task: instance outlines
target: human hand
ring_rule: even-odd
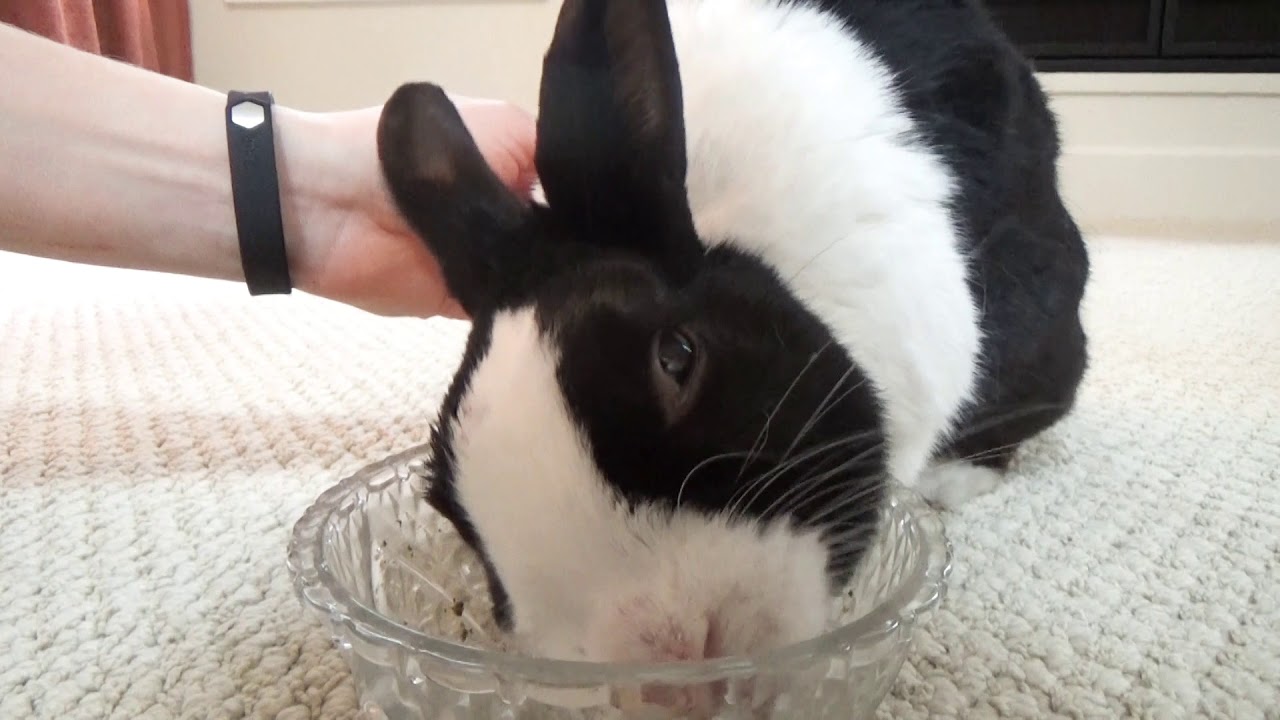
[[[346,303],[380,315],[466,317],[449,292],[436,259],[402,219],[386,188],[377,156],[376,132],[381,106],[348,112],[295,117],[299,124],[309,124],[313,132],[300,132],[292,149],[302,157],[317,153],[322,162],[299,162],[296,168],[282,167],[283,195],[295,198],[293,212],[287,204],[284,211],[295,219],[286,230],[292,239],[289,249],[291,270],[299,290]],[[529,114],[505,102],[451,96],[479,148],[499,178],[515,192],[527,198],[535,181],[534,161],[535,121]],[[308,138],[319,147],[301,146]]]

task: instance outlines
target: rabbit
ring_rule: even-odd
[[[541,191],[533,201],[512,193],[492,174],[443,88],[430,82],[405,82],[386,101],[378,126],[378,158],[395,205],[440,262],[446,282],[472,321],[460,364],[431,426],[427,503],[448,518],[482,561],[497,623],[526,652],[549,658],[606,662],[679,662],[757,655],[822,633],[831,605],[872,544],[889,483],[896,482],[947,508],[997,487],[1018,447],[1070,413],[1088,360],[1079,309],[1090,265],[1082,235],[1059,193],[1057,124],[1029,64],[976,1],[950,0],[564,0],[542,66],[535,159]]]

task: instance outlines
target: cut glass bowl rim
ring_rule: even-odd
[[[953,550],[939,514],[915,492],[896,483],[889,483],[887,502],[901,506],[914,524],[922,545],[921,561],[888,597],[853,621],[830,629],[814,637],[751,656],[733,656],[706,660],[658,663],[581,661],[544,658],[469,646],[411,628],[362,604],[343,586],[325,562],[323,548],[327,520],[373,481],[392,471],[397,479],[404,480],[397,468],[428,455],[429,445],[421,444],[366,465],[323,491],[296,521],[288,546],[286,563],[302,605],[323,613],[335,628],[342,627],[374,645],[392,646],[445,663],[451,670],[495,675],[507,680],[566,686],[687,682],[751,676],[876,646],[900,632],[911,632],[919,620],[943,601],[952,567]]]

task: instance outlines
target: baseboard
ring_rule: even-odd
[[[1091,233],[1157,232],[1177,235],[1280,236],[1280,75],[1185,75],[1048,74],[1041,76],[1061,122],[1063,135],[1062,184],[1067,200],[1081,223]]]
[[[1131,234],[1138,231],[1184,236],[1218,233],[1232,237],[1270,235],[1280,240],[1280,152],[1259,150],[1234,153],[1215,148],[1158,149],[1136,148],[1131,150],[1080,148],[1066,151],[1061,164],[1062,185],[1072,208],[1088,232]]]

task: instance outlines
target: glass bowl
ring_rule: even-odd
[[[424,482],[420,470],[428,449],[421,445],[368,466],[323,492],[296,523],[288,550],[288,567],[303,606],[318,611],[350,667],[365,719],[645,720],[675,717],[661,707],[640,703],[640,688],[715,687],[721,691],[714,719],[804,718],[817,720],[873,717],[901,668],[917,623],[943,599],[952,552],[938,515],[913,492],[894,485],[881,515],[879,534],[862,567],[833,606],[831,628],[823,635],[758,656],[663,664],[610,664],[541,659],[506,651],[489,618],[481,565],[446,522],[421,497]]]

